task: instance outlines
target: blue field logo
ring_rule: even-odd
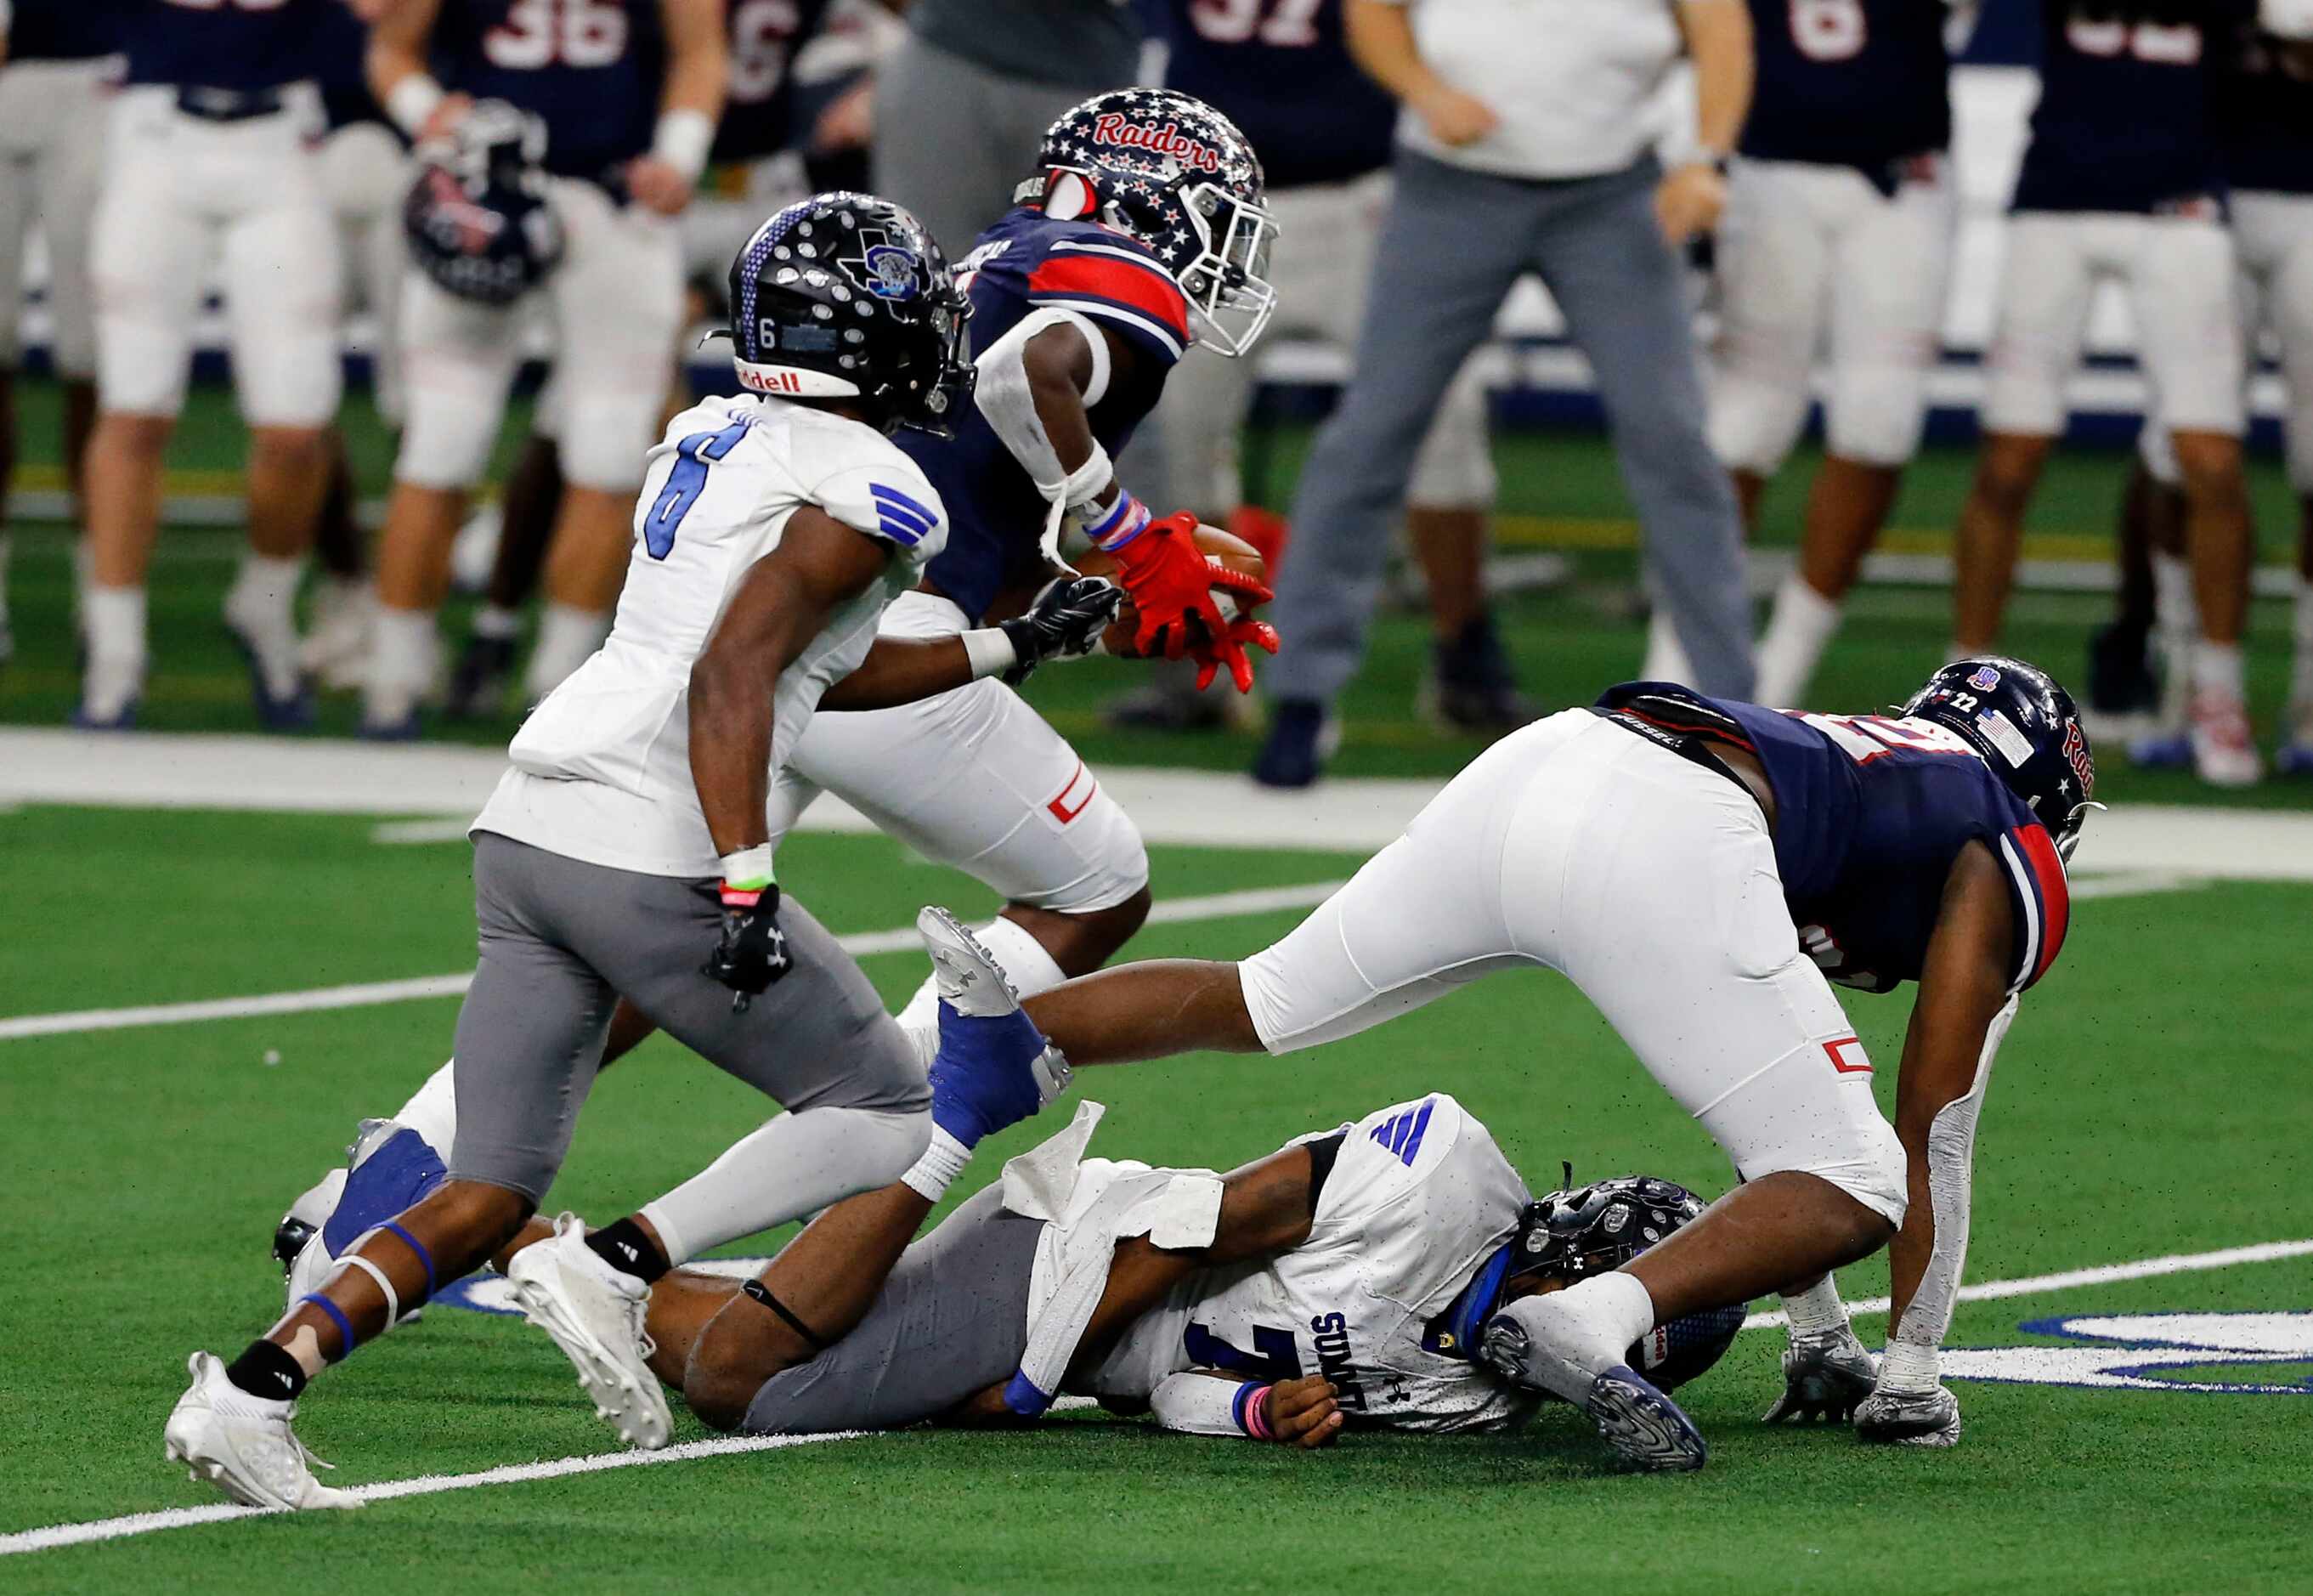
[[[1948,1349],[1941,1354],[1941,1372],[1948,1379],[2112,1389],[2313,1396],[2313,1310],[2264,1312],[2177,1312],[2062,1317],[2025,1321],[2018,1328],[2027,1334],[2067,1337],[2084,1345]]]

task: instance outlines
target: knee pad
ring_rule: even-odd
[[[1804,375],[1786,385],[1758,375],[1723,374],[1711,384],[1706,433],[1711,451],[1723,467],[1766,478],[1774,475],[1789,454],[1805,424],[1809,398]]]
[[[1135,823],[1103,786],[1086,807],[1065,824],[1073,840],[1077,868],[1070,879],[1044,891],[1012,895],[1035,907],[1057,913],[1085,914],[1113,907],[1142,891],[1149,883],[1149,868],[1144,842]]]
[[[1825,436],[1829,454],[1870,466],[1896,467],[1907,464],[1918,449],[1923,428],[1924,411],[1920,373],[1909,366],[1891,365],[1857,368],[1839,375],[1826,419]]]
[[[443,489],[466,489],[482,479],[502,417],[487,394],[465,391],[463,385],[429,381],[422,364],[429,357],[415,354],[406,361],[403,385],[407,421],[394,472],[395,480],[418,487]]]
[[[577,486],[614,494],[630,494],[639,488],[664,394],[664,384],[646,384],[627,392],[562,392],[559,407],[558,440],[565,479]]]

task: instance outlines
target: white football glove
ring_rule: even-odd
[[[1762,1423],[1845,1424],[1872,1392],[1878,1378],[1878,1362],[1843,1322],[1834,1329],[1807,1333],[1794,1331],[1781,1358],[1786,1387],[1779,1400],[1763,1417]]]
[[[1963,1429],[1956,1397],[1939,1382],[1927,1389],[1910,1391],[1877,1390],[1856,1407],[1854,1420],[1859,1438],[1866,1442],[1933,1448],[1948,1448],[1957,1445]]]

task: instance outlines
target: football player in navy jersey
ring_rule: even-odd
[[[567,253],[538,293],[555,326],[557,419],[565,482],[548,571],[549,602],[529,684],[542,695],[594,649],[608,626],[629,548],[631,498],[665,395],[682,298],[680,243],[673,225],[705,164],[726,88],[726,48],[718,0],[397,0],[374,30],[368,66],[373,89],[399,126],[418,139],[449,137],[476,100],[499,99],[544,123],[546,182]],[[524,305],[477,305],[427,280],[412,280],[401,323],[409,409],[379,556],[376,645],[363,715],[365,736],[410,736],[438,666],[435,614],[447,585],[449,554],[470,489],[481,477],[521,352],[516,331]]]
[[[1261,155],[1279,234],[1270,273],[1291,327],[1318,334],[1345,353],[1356,344],[1381,224],[1387,210],[1396,103],[1353,62],[1344,40],[1342,0],[1166,0],[1166,86],[1200,97],[1237,122]],[[1417,459],[1407,491],[1407,541],[1424,568],[1435,639],[1434,668],[1421,692],[1425,708],[1451,726],[1496,734],[1529,718],[1488,610],[1481,569],[1496,483],[1488,443],[1484,391],[1467,366],[1447,392]],[[1253,396],[1255,371],[1244,361],[1189,361],[1173,379],[1162,419],[1177,480],[1236,531],[1267,550],[1280,546],[1287,533],[1281,516],[1242,507],[1238,442]],[[1198,701],[1154,696],[1128,701],[1135,719],[1194,719]]]
[[[2210,118],[2208,53],[2250,0],[2044,0],[2042,91],[2012,204],[1997,328],[1988,352],[1982,452],[1958,528],[1954,653],[1982,652],[1996,641],[2027,510],[2049,453],[2066,423],[2064,383],[2080,355],[2094,286],[2112,278],[2128,288],[2140,361],[2187,498],[2186,533],[2202,626],[2190,659],[2189,749],[2202,780],[2226,786],[2253,783],[2261,772],[2246,712],[2240,644],[2246,619],[2252,544],[2242,454],[2241,335],[2234,302],[2235,243],[2226,224],[2225,180]]]
[[[132,724],[146,672],[145,577],[160,520],[164,451],[182,404],[209,260],[224,287],[233,382],[251,435],[247,472],[249,552],[224,604],[225,621],[250,657],[257,713],[268,727],[309,724],[312,703],[301,671],[292,604],[329,473],[327,430],[341,395],[339,249],[312,144],[321,131],[321,21],[339,0],[287,0],[264,7],[150,0],[123,15],[127,86],[112,105],[102,193],[92,223],[100,418],[92,438],[84,496],[92,562],[82,616],[87,653],[76,721],[98,728]]]
[[[1747,525],[1755,525],[1762,494],[1793,447],[1807,417],[1817,352],[1828,357],[1825,453],[1808,498],[1799,567],[1785,580],[1758,651],[1757,700],[1775,707],[1799,704],[1864,557],[1880,532],[1922,435],[1927,375],[1937,361],[1958,211],[1948,154],[1951,132],[1946,28],[1973,22],[1974,3],[1949,8],[1908,0],[1751,0],[1758,70],[1752,105],[1728,178],[1728,202],[1716,237],[1720,326],[1710,376],[1710,430],[1714,451],[1732,472]]]
[[[1617,1272],[1514,1306],[1486,1327],[1487,1354],[1520,1378],[1584,1406],[1625,1460],[1647,1468],[1700,1468],[1703,1441],[1669,1400],[1624,1364],[1623,1350],[1649,1327],[1778,1290],[1793,1313],[1786,1398],[1774,1414],[1851,1409],[1867,1438],[1949,1445],[1960,1421],[1937,1367],[1966,1250],[1972,1142],[1994,1056],[2025,990],[2048,974],[2070,918],[2065,861],[2092,798],[2094,764],[2069,695],[2040,670],[2010,659],[1981,657],[1943,667],[1893,718],[1797,715],[1711,699],[1666,683],[1633,683],[1512,734],[1464,769],[1388,848],[1287,938],[1242,963],[1137,963],[1069,983],[1026,1001],[1025,1012],[1077,1068],[1200,1049],[1283,1053],[1354,1035],[1497,970],[1558,969],[1597,1007],[1649,1071],[1726,1151],[1744,1182],[1694,1224]],[[1891,1129],[1872,1099],[1872,1063],[1831,992],[1830,981],[1876,992],[1917,983]],[[1895,1333],[1877,1371],[1856,1340],[1826,1272],[1892,1244]]]
[[[50,361],[64,396],[63,461],[68,483],[77,494],[85,445],[95,418],[95,344],[89,265],[90,225],[101,179],[107,83],[119,67],[119,24],[109,9],[60,0],[15,0],[13,9],[0,4],[0,666],[13,652],[5,601],[7,500],[16,452],[13,384],[28,232],[37,221],[47,247]]]

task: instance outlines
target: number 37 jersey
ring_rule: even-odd
[[[1500,1428],[1531,1411],[1532,1400],[1471,1362],[1423,1350],[1423,1333],[1491,1255],[1514,1238],[1527,1190],[1485,1127],[1450,1095],[1437,1094],[1378,1111],[1339,1130],[1340,1151],[1321,1189],[1309,1237],[1302,1245],[1266,1263],[1212,1267],[1181,1283],[1159,1308],[1141,1318],[1082,1388],[1088,1395],[1143,1403],[1165,1375],[1191,1369],[1218,1369],[1267,1380],[1324,1373],[1352,1424],[1441,1432]]]
[[[688,759],[689,675],[749,570],[780,542],[793,514],[809,505],[889,550],[884,575],[831,613],[774,690],[773,772],[800,736],[825,690],[861,665],[889,600],[913,586],[946,534],[937,494],[887,438],[866,425],[774,398],[745,396],[709,401],[678,415],[649,456],[635,516],[635,542],[613,627],[602,648],[541,703],[509,745],[513,764],[474,827],[608,868],[686,877],[713,877],[720,864],[696,795]]]

